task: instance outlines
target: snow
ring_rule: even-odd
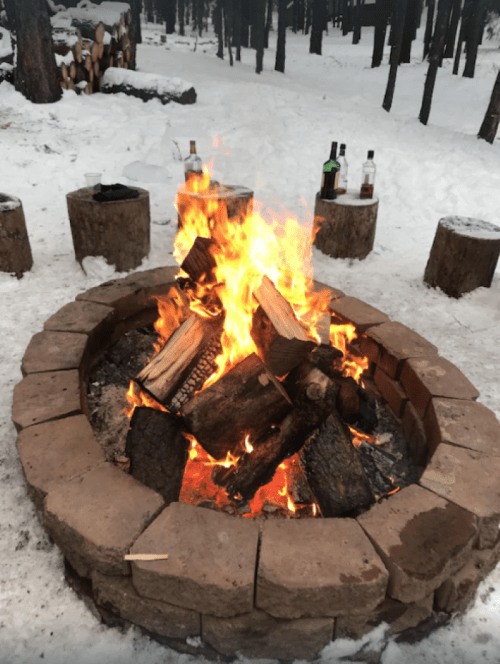
[[[168,93],[179,95],[193,87],[192,83],[187,82],[178,77],[167,77],[159,75],[124,69],[116,67],[109,67],[104,73],[102,82],[104,87],[109,87],[123,85],[128,86],[135,89],[147,91],[154,91],[161,95]]]
[[[12,53],[12,49],[10,36],[10,32],[5,28],[0,26],[0,58],[4,58],[8,56]]]
[[[184,176],[175,141],[185,157],[192,138],[204,162],[214,156],[213,178],[228,184],[240,184],[254,190],[256,199],[275,210],[287,209],[309,224],[322,168],[333,139],[347,144],[350,188],[357,188],[368,148],[375,150],[377,169],[375,187],[379,208],[374,251],[364,260],[334,260],[313,249],[314,277],[373,305],[428,339],[475,384],[481,394],[479,400],[500,416],[500,267],[490,288],[480,288],[456,300],[425,286],[422,279],[438,221],[445,216],[464,216],[500,225],[500,141],[491,145],[476,138],[500,63],[499,44],[485,40],[480,49],[475,79],[452,76],[448,59],[438,73],[429,124],[426,128],[417,121],[427,67],[421,61],[423,23],[414,46],[412,62],[399,68],[392,112],[381,109],[388,73],[388,48],[381,68],[371,70],[372,29],[364,28],[359,46],[330,27],[322,56],[308,54],[308,37],[287,33],[286,74],[274,73],[275,32],[264,58],[264,72],[255,75],[255,53],[243,48],[242,61],[233,67],[215,57],[216,41],[212,34],[199,39],[169,35],[166,44],[158,45],[160,28],[147,27],[137,55],[140,72],[192,81],[198,95],[196,104],[187,106],[140,100],[123,94],[80,96],[67,90],[58,104],[32,105],[4,81],[0,86],[0,191],[22,200],[35,266],[21,279],[0,272],[1,319],[0,478],[0,660],[2,664],[67,663],[149,664],[203,662],[202,658],[177,654],[141,635],[135,627],[126,634],[102,626],[65,583],[60,552],[50,544],[28,498],[15,446],[16,433],[11,421],[12,389],[21,378],[20,361],[32,335],[40,331],[45,320],[79,293],[119,275],[101,258],[86,258],[83,271],[74,259],[65,195],[85,185],[84,172],[101,170],[104,183],[144,184],[151,193],[152,249],[141,269],[171,264],[176,215],[172,200]],[[498,664],[500,648],[500,568],[495,569],[481,585],[470,610],[416,645],[405,645],[384,637],[383,624],[361,641],[338,640],[326,647],[319,660],[323,664],[349,661],[360,651],[382,651],[381,664]]]
[[[131,6],[127,3],[117,2],[104,2],[97,4],[90,2],[80,2],[79,6],[66,9],[67,10],[59,12],[52,18],[52,25],[69,27],[67,22],[70,26],[73,19],[80,21],[91,20],[97,23],[101,21],[106,25],[116,25],[120,20],[121,15],[129,11]]]
[[[453,231],[462,236],[467,236],[479,239],[490,240],[500,240],[500,227],[485,221],[462,217],[446,217],[442,222],[442,226],[447,229]]]

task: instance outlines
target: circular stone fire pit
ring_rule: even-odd
[[[19,433],[17,443],[29,493],[49,534],[64,554],[70,579],[90,598],[99,615],[107,624],[136,624],[154,638],[178,650],[211,657],[266,657],[283,659],[313,659],[333,638],[346,637],[358,638],[383,621],[389,624],[389,635],[418,627],[430,629],[468,606],[480,581],[493,569],[500,557],[498,535],[500,519],[500,424],[491,411],[475,401],[479,392],[455,366],[440,356],[435,347],[413,331],[365,303],[333,288],[332,314],[357,326],[359,350],[371,360],[367,388],[379,393],[400,420],[414,461],[423,468],[420,480],[379,503],[357,518],[252,521],[177,502],[166,507],[162,497],[106,460],[89,424],[86,400],[89,371],[102,351],[127,331],[152,323],[158,315],[153,296],[168,292],[178,268],[168,267],[133,274],[86,291],[49,318],[30,342],[22,361],[23,380],[14,388],[13,420]],[[130,563],[123,558],[128,553],[169,554],[168,560]]]

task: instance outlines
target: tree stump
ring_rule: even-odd
[[[375,195],[372,199],[360,199],[357,191],[349,190],[344,194],[333,200],[321,199],[317,193],[316,198],[314,216],[314,245],[324,253],[336,258],[351,258],[364,259],[373,248],[378,208],[378,199]]]
[[[456,216],[443,217],[439,222],[424,274],[424,281],[432,287],[439,287],[448,295],[456,298],[479,287],[490,287],[500,253],[500,228],[488,222],[472,218]]]
[[[19,277],[26,271],[30,270],[33,264],[31,249],[26,227],[25,219],[21,201],[15,197],[0,193],[0,271],[14,273]]]
[[[253,191],[243,186],[229,185],[222,185],[215,181],[211,181],[209,192],[201,193],[180,190],[177,195],[178,222],[179,228],[183,225],[182,221],[186,210],[190,209],[193,205],[201,211],[210,221],[222,213],[227,210],[227,218],[236,220],[244,218],[247,214],[251,214],[253,205]],[[219,203],[218,210],[214,212],[212,203],[216,200]]]
[[[67,194],[67,205],[76,259],[81,264],[85,256],[102,256],[119,271],[128,271],[139,266],[150,250],[150,216],[149,191],[135,187],[139,192],[139,198],[100,202],[93,200],[94,189],[83,188]]]

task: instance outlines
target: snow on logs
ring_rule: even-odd
[[[190,84],[177,77],[169,78],[160,75],[147,73],[141,73],[125,69],[110,67],[105,71],[102,81],[101,92],[106,93],[116,93],[120,92],[137,97],[145,101],[156,98],[164,105],[172,101],[182,104],[191,104],[196,102],[196,93],[194,87]]]

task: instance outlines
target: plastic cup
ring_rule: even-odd
[[[98,190],[100,189],[101,181],[101,173],[86,173],[85,176],[86,182],[86,186],[89,188],[93,188],[94,190]]]

